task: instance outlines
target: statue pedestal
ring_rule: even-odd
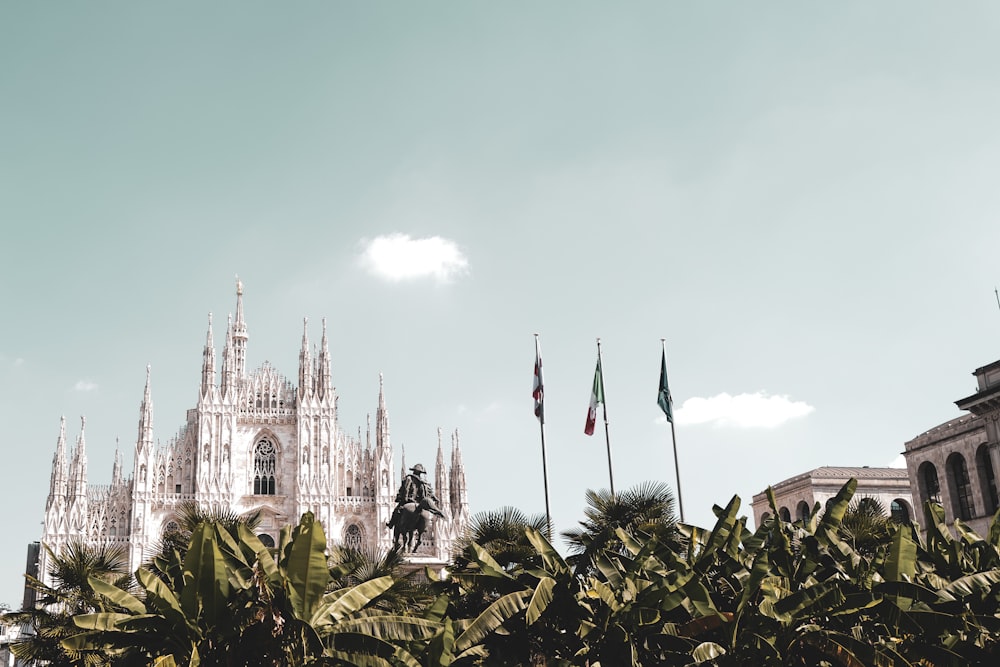
[[[415,555],[407,555],[405,562],[401,566],[402,573],[407,576],[420,581],[427,581],[426,570],[428,568],[436,573],[439,578],[442,576],[442,572],[448,563],[440,559],[417,554]]]

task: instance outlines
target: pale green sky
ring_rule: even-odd
[[[294,378],[302,317],[328,318],[342,424],[351,433],[374,411],[379,372],[384,371],[394,445],[406,444],[408,464],[433,462],[437,427],[461,429],[473,511],[514,504],[531,513],[544,511],[537,424],[531,412],[532,332],[541,333],[547,382],[549,470],[554,519],[561,530],[580,520],[585,488],[608,485],[603,437],[582,435],[595,359],[595,336],[602,336],[616,487],[674,477],[668,431],[655,404],[661,336],[667,339],[687,519],[710,526],[712,504],[751,496],[769,484],[821,465],[886,465],[920,432],[959,414],[952,401],[973,392],[972,369],[1000,357],[1000,314],[996,305],[1000,147],[1000,9],[988,2],[694,3],[162,3],[0,3],[0,309],[0,418],[7,442],[8,548],[0,557],[0,601],[19,606],[25,545],[38,537],[61,414],[75,440],[79,414],[86,414],[91,481],[109,482],[116,436],[130,466],[146,364],[152,364],[156,436],[167,441],[195,402],[208,311],[221,323],[234,305],[234,273],[244,280],[251,366],[268,360]],[[425,261],[466,263],[444,281],[432,275],[392,281],[362,259],[368,242],[394,234],[445,240],[422,246]],[[788,397],[750,404],[769,427],[749,424],[739,401],[710,400],[725,394]],[[712,421],[696,425],[695,401],[681,420],[687,399],[698,399]]]

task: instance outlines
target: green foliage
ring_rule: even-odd
[[[656,535],[659,540],[668,542],[676,547],[680,546],[674,497],[670,488],[663,482],[648,482],[615,494],[606,489],[586,491],[587,506],[584,510],[585,520],[580,523],[580,528],[564,531],[562,535],[570,545],[574,555],[572,560],[582,567],[589,567],[602,551],[622,551],[622,545],[618,542],[617,529],[623,529],[630,535]]]
[[[504,567],[517,565],[534,556],[534,551],[525,536],[525,531],[530,528],[540,532],[547,532],[547,522],[544,514],[529,516],[517,508],[506,506],[497,510],[478,513],[472,517],[467,536],[459,545],[458,552],[454,555],[455,564],[461,567],[473,560],[470,550],[472,544],[478,545],[490,553],[493,558]]]
[[[141,568],[136,573],[143,594],[138,598],[117,587],[92,582],[96,591],[119,611],[82,614],[73,619],[81,632],[64,640],[63,645],[76,651],[117,655],[125,665],[174,660],[177,664],[246,665],[314,664],[377,664],[387,655],[400,664],[412,664],[413,658],[401,647],[388,643],[380,635],[424,639],[436,632],[436,625],[405,618],[365,615],[372,602],[395,584],[392,577],[386,576],[331,590],[332,579],[326,556],[326,538],[321,524],[306,512],[297,527],[283,531],[279,552],[273,555],[244,523],[202,522],[195,527],[178,568],[179,550],[161,560],[159,569]],[[180,576],[164,576],[180,571]]]
[[[627,490],[617,497],[589,492],[587,519],[569,538],[575,553],[567,559],[555,549],[540,526],[512,508],[482,515],[443,579],[430,572],[430,589],[404,586],[398,552],[378,555],[336,548],[328,555],[322,526],[307,513],[296,527],[283,530],[278,549],[266,549],[246,524],[207,520],[193,527],[188,542],[139,569],[137,595],[114,573],[80,578],[68,564],[59,598],[78,611],[63,618],[63,632],[47,639],[69,661],[54,664],[323,665],[455,666],[474,665],[719,665],[943,665],[996,664],[1000,658],[1000,530],[996,517],[986,540],[960,522],[948,527],[939,506],[927,505],[925,539],[916,525],[892,524],[878,504],[853,498],[857,483],[851,479],[823,510],[795,523],[781,521],[776,512],[751,532],[736,497],[715,511],[716,521],[710,530],[675,522],[670,498],[655,484]]]
[[[63,640],[77,633],[74,618],[81,614],[117,609],[115,603],[103,600],[101,588],[129,587],[130,579],[126,571],[126,551],[119,545],[88,546],[80,542],[71,542],[57,553],[46,547],[50,585],[28,575],[27,584],[38,592],[37,608],[4,614],[5,623],[19,624],[28,629],[28,635],[11,644],[12,652],[22,660],[53,665],[107,665],[111,662],[106,656],[82,652],[63,646]]]

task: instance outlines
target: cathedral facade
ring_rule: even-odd
[[[266,362],[255,371],[246,370],[248,333],[244,317],[242,284],[237,280],[236,314],[228,319],[219,374],[210,315],[203,355],[198,404],[188,411],[181,429],[162,447],[154,443],[151,379],[149,366],[140,411],[132,475],[124,475],[120,453],[116,452],[110,485],[88,484],[84,419],[72,448],[67,443],[66,424],[63,418],[54,455],[41,542],[56,552],[74,539],[91,544],[120,543],[127,548],[131,572],[153,555],[163,534],[177,527],[177,510],[185,503],[206,510],[261,514],[257,531],[265,545],[277,544],[281,527],[295,524],[307,510],[322,522],[330,544],[386,549],[392,547],[393,537],[386,525],[394,509],[397,484],[407,472],[404,460],[397,480],[381,374],[374,425],[369,415],[366,433],[348,434],[339,421],[325,321],[318,353],[310,353],[307,321],[304,325],[296,385]],[[447,466],[440,428],[432,484],[445,518],[433,518],[412,561],[448,562],[455,541],[465,532],[469,516],[464,467],[457,429],[452,436]],[[47,553],[42,548],[38,571],[45,577]]]

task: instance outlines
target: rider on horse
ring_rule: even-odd
[[[427,472],[425,468],[419,463],[410,469],[411,473],[405,477],[395,499],[397,504],[389,521],[385,526],[392,528],[397,525],[402,507],[409,503],[414,503],[421,509],[425,509],[443,518],[443,514],[436,506],[437,499],[434,495],[431,484],[420,477]]]

